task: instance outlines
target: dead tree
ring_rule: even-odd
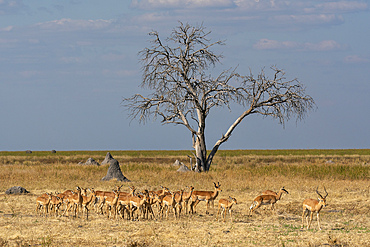
[[[222,41],[211,42],[208,37],[210,33],[202,26],[192,26],[180,22],[178,27],[174,29],[168,39],[162,40],[157,32],[148,33],[152,38],[151,47],[143,49],[139,54],[143,65],[143,77],[141,86],[154,92],[147,96],[139,94],[123,99],[122,104],[128,109],[131,119],[138,119],[140,123],[145,123],[150,117],[159,118],[163,124],[172,124],[185,126],[191,133],[193,147],[195,151],[196,162],[194,171],[209,171],[213,159],[221,144],[227,141],[234,130],[244,118],[253,114],[259,114],[276,118],[282,125],[294,115],[299,121],[304,118],[309,110],[316,106],[311,96],[305,94],[305,88],[297,79],[287,80],[284,72],[276,67],[271,67],[272,79],[267,76],[264,69],[255,77],[250,71],[248,75],[241,75],[234,69],[226,69],[214,77],[208,74],[209,68],[218,64],[222,56],[213,52],[212,48],[217,45],[224,45]],[[244,110],[239,116],[229,127],[214,145],[209,154],[207,154],[206,139],[206,118],[214,107],[226,107],[230,109],[235,104],[243,105]]]

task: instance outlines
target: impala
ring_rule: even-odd
[[[69,204],[70,203],[68,198],[74,194],[78,193],[77,192],[77,190],[73,191],[71,190],[67,190],[61,193],[57,194],[57,196],[63,200],[63,204],[65,204],[65,207],[68,208]]]
[[[188,204],[194,190],[194,187],[192,186],[189,187],[189,192],[184,192],[183,195],[183,207],[185,211],[185,214],[188,214]],[[181,213],[181,212],[182,211],[178,212]]]
[[[146,195],[147,199],[145,203],[144,201],[143,208],[143,218],[147,219],[149,218],[149,214],[151,214],[151,218],[154,219],[156,219],[155,215],[153,211],[152,206],[153,204],[157,203],[157,195],[152,192],[147,191],[149,190],[144,190],[142,193]]]
[[[55,216],[57,216],[61,205],[62,205],[63,201],[63,199],[58,196],[51,195],[51,199],[49,205],[50,203],[50,216],[52,213],[53,210]]]
[[[114,218],[115,220],[116,218],[117,209],[119,194],[120,196],[120,191],[116,192],[117,191],[113,191],[114,195],[114,197],[109,196],[105,196],[104,199],[106,206],[107,215],[108,219],[110,214],[111,215],[113,210]]]
[[[113,191],[117,192],[120,191],[120,190],[123,185],[120,186],[116,186],[116,189],[112,191],[96,191],[96,197],[94,203],[94,207],[97,214],[99,210],[101,214],[105,214],[103,212],[103,208],[105,201],[105,197],[110,196],[110,197],[114,197],[115,195]]]
[[[180,214],[182,209],[182,205],[181,205],[183,201],[183,195],[184,191],[183,189],[175,193],[175,203],[176,201],[175,207],[178,208],[178,217],[180,217]]]
[[[161,213],[162,209],[162,201],[164,197],[165,196],[170,194],[169,191],[170,191],[167,187],[159,186],[163,189],[156,191],[149,191],[149,193],[153,193],[155,198],[158,198],[156,199],[155,200],[155,205],[157,205],[158,209],[158,213]]]
[[[214,201],[217,197],[220,191],[221,192],[222,191],[220,187],[221,187],[220,183],[216,184],[217,183],[213,182],[215,187],[214,191],[193,191],[192,196],[192,202],[190,206],[191,208],[191,210],[194,214],[196,211],[196,207],[200,201],[205,201],[206,203],[206,214],[209,214],[208,210],[209,206],[210,201],[211,202],[213,203],[212,205],[214,206]]]
[[[130,199],[131,195],[122,194],[121,196],[121,193],[118,199],[117,210],[117,211],[120,215],[121,213],[121,218],[124,219],[124,217],[125,211],[128,219],[130,219],[130,210],[131,212],[130,205]]]
[[[229,196],[230,201],[226,199],[221,199],[219,200],[217,216],[216,217],[217,222],[218,220],[218,216],[221,209],[221,219],[223,217],[223,220],[225,223],[226,219],[226,214],[228,213],[224,211],[228,210],[229,212],[231,221],[232,223],[232,214],[231,209],[234,204],[237,204],[237,200],[236,199]]]
[[[261,206],[264,205],[271,205],[271,210],[274,210],[274,205],[277,201],[281,199],[282,194],[285,193],[289,194],[287,190],[284,189],[284,187],[280,189],[280,191],[276,194],[278,195],[261,195],[256,197],[252,203],[252,204],[250,207],[250,211],[249,216],[251,216],[253,212]]]
[[[162,202],[162,207],[161,214],[163,219],[163,212],[166,207],[166,219],[168,219],[169,208],[170,209],[171,207],[174,213],[174,217],[176,218],[177,217],[176,208],[176,201],[175,199],[176,193],[170,192],[170,195],[167,195],[163,197]]]
[[[86,219],[88,219],[88,211],[89,213],[88,205],[94,201],[95,201],[96,195],[96,191],[95,193],[94,189],[89,189],[91,193],[89,197],[85,196],[82,196],[83,202],[82,200],[83,214],[84,215],[86,211]]]
[[[163,189],[156,191],[149,191],[149,193],[153,193],[159,195],[168,195],[169,193],[169,189],[167,187],[159,186]]]
[[[327,195],[323,196],[318,192],[318,188],[317,186],[316,192],[319,196],[318,200],[312,199],[305,199],[303,202],[303,206],[302,223],[302,227],[300,228],[304,228],[304,218],[306,213],[307,213],[306,218],[307,228],[308,230],[310,226],[313,218],[313,213],[315,212],[317,213],[317,217],[318,225],[319,229],[321,230],[319,218],[319,214],[322,208],[327,206],[326,202],[326,198],[328,195],[328,194],[325,187],[324,186],[324,190],[326,194]],[[308,217],[310,211],[310,219],[308,222]]]
[[[79,207],[82,208],[82,201],[81,188],[79,187],[77,187],[77,193],[74,194],[66,198],[68,201],[68,205],[66,209],[62,215],[62,216],[70,209],[75,206],[76,206],[75,211],[75,217],[77,217],[78,213],[78,209]]]
[[[36,210],[36,215],[37,215],[39,211],[40,211],[42,207],[44,207],[45,217],[48,212],[48,209],[51,198],[51,194],[45,193],[48,197],[46,198],[44,195],[37,197],[36,201],[37,205]]]
[[[279,193],[271,190],[267,190],[263,192],[262,191],[261,195],[273,195],[277,196],[278,194]],[[282,187],[281,190],[285,188],[283,187]]]
[[[147,195],[145,194],[140,193],[140,195],[143,197],[135,196],[130,196],[130,209],[131,219],[134,219],[133,214],[134,216],[134,212],[138,209],[142,209],[143,205],[147,202]],[[139,217],[138,215],[137,218]]]

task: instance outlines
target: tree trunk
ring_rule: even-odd
[[[195,169],[193,169],[197,172],[207,171],[206,161],[207,153],[204,135],[200,137],[198,136],[194,136],[193,143],[193,148],[195,149],[196,155],[196,160]]]

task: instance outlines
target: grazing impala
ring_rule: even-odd
[[[263,194],[260,195],[273,195],[277,196],[278,194],[279,193],[271,190],[267,190],[261,193]],[[282,187],[281,190],[285,188],[283,187]]]
[[[220,183],[216,184],[217,183],[213,182],[215,187],[214,191],[193,191],[192,196],[192,203],[190,204],[191,210],[194,214],[196,212],[196,208],[197,204],[201,201],[205,201],[206,203],[206,214],[209,214],[208,210],[209,206],[209,203],[212,202],[213,207],[214,205],[214,201],[217,197],[220,191],[221,192],[222,191],[220,187],[221,187]]]
[[[274,210],[274,205],[277,201],[281,199],[282,193],[286,193],[289,194],[287,190],[286,190],[283,188],[285,187],[281,188],[277,195],[261,195],[256,197],[252,203],[252,204],[250,207],[250,211],[249,216],[251,216],[253,212],[261,206],[264,205],[271,205],[271,210]]]
[[[303,202],[303,206],[302,223],[302,227],[300,228],[304,228],[304,218],[306,213],[307,213],[306,218],[307,228],[308,230],[310,226],[312,221],[314,211],[315,212],[317,213],[317,217],[318,225],[319,229],[321,230],[319,219],[319,214],[322,208],[328,205],[326,203],[326,198],[328,195],[328,194],[325,187],[324,186],[324,190],[326,194],[327,195],[323,196],[318,192],[318,188],[317,186],[316,192],[319,196],[318,200],[312,199],[305,199]],[[310,219],[308,222],[308,217],[310,211]]]
[[[231,223],[232,221],[232,214],[231,209],[234,204],[237,204],[237,200],[236,199],[229,196],[230,201],[226,199],[221,199],[219,200],[217,216],[216,215],[216,220],[218,220],[218,216],[221,209],[221,219],[223,217],[223,220],[225,223],[226,219],[226,214],[228,213],[224,211],[228,210],[229,211]]]

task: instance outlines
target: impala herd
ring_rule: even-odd
[[[83,216],[87,219],[91,210],[98,214],[104,215],[108,218],[116,219],[117,215],[123,219],[126,218],[130,220],[138,219],[140,215],[146,219],[156,219],[153,207],[157,208],[158,217],[168,219],[170,212],[175,219],[179,218],[182,212],[186,214],[195,214],[197,206],[203,200],[206,204],[206,214],[209,214],[209,205],[214,206],[214,202],[221,191],[221,184],[213,182],[214,186],[214,191],[195,191],[193,185],[179,191],[171,191],[167,188],[162,186],[160,190],[154,191],[143,190],[138,192],[134,186],[129,187],[130,192],[121,191],[122,184],[111,191],[95,191],[93,188],[89,189],[78,187],[74,191],[68,190],[62,193],[45,193],[36,198],[36,214],[63,216],[68,216],[72,213],[74,217],[78,217],[80,208]],[[314,211],[317,215],[318,226],[321,231],[319,219],[319,214],[321,209],[326,206],[326,198],[328,194],[324,186],[325,196],[323,196],[319,193],[317,187],[316,192],[319,196],[318,200],[314,199],[307,199],[303,201],[302,228],[304,227],[304,218],[306,218],[307,230],[311,226]],[[290,194],[283,186],[277,193],[268,189],[254,199],[249,209],[249,217],[257,209],[263,205],[270,205],[272,211],[277,201],[281,199],[283,193]],[[237,203],[237,199],[230,197],[226,199],[219,199],[216,220],[219,220],[220,215],[225,223],[228,210],[232,222],[232,206]],[[310,219],[307,218],[310,213]]]

